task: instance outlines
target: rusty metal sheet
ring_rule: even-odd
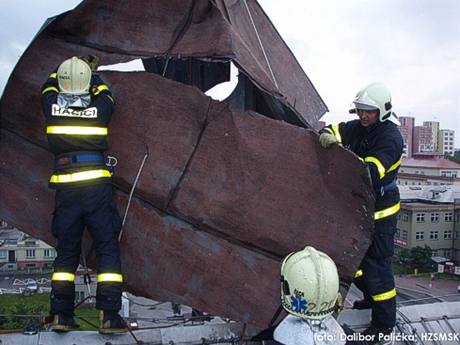
[[[101,74],[112,87],[117,103],[110,127],[110,154],[120,159],[114,180],[118,205],[122,211],[126,204],[126,192],[130,189],[145,151],[150,154],[142,173],[125,229],[122,245],[122,260],[127,280],[126,290],[158,300],[168,300],[193,306],[207,312],[266,327],[279,301],[278,280],[279,260],[290,251],[312,244],[331,255],[338,265],[342,284],[348,285],[360,260],[370,242],[373,198],[364,167],[350,152],[338,147],[325,151],[319,147],[316,133],[253,113],[232,110],[227,103],[213,101],[199,90],[146,72],[130,73],[106,72]],[[139,14],[137,2],[110,2],[118,12],[128,3],[134,6],[133,17],[119,23],[120,29],[107,38],[101,28],[90,29],[85,25],[78,29],[69,18],[64,31],[59,31],[60,21],[38,36],[21,59],[10,78],[1,101],[0,172],[0,219],[52,244],[50,225],[54,193],[47,188],[47,181],[52,168],[52,155],[48,152],[40,106],[40,87],[53,67],[69,56],[95,54],[106,64],[132,59],[137,53],[127,40],[126,29]],[[88,11],[93,4],[100,22],[114,26],[105,20],[113,16],[103,2],[85,1],[76,9]],[[102,50],[108,48],[94,45],[101,42],[123,44],[116,51]],[[220,10],[207,6],[213,22]],[[238,4],[227,1],[229,16]],[[206,22],[205,10],[197,26]],[[169,8],[166,1],[157,1],[162,6]],[[210,53],[209,49],[196,51],[200,54]],[[134,56],[123,50],[132,48]],[[316,114],[321,113],[311,101]],[[231,25],[225,21],[219,28]]]
[[[126,0],[122,2],[114,0],[101,1],[93,0],[85,0],[73,10],[56,19],[38,36],[37,41],[55,39],[65,44],[69,50],[78,49],[81,54],[100,55],[102,64],[110,64],[130,60],[141,57],[166,56],[177,58],[195,57],[210,60],[233,60],[242,72],[249,76],[256,85],[295,111],[302,120],[314,128],[318,119],[327,111],[327,107],[298,62],[256,0],[234,1],[216,1],[202,0],[172,0],[150,1]],[[60,61],[54,54],[54,49],[48,49],[40,59],[47,57],[48,61],[57,65]],[[55,46],[48,43],[47,48]]]
[[[112,146],[109,152],[120,159],[114,183],[123,191],[128,191],[146,149],[151,153],[137,187],[137,199],[129,215],[122,247],[122,260],[128,279],[127,289],[158,300],[168,299],[194,306],[208,312],[263,326],[269,321],[271,311],[262,313],[261,306],[275,306],[278,302],[278,261],[289,252],[308,244],[314,245],[330,254],[338,264],[342,282],[348,284],[369,242],[371,224],[370,211],[364,207],[372,202],[372,195],[364,177],[364,167],[352,154],[338,147],[325,151],[320,148],[315,133],[252,113],[234,112],[224,103],[212,101],[196,89],[151,74],[110,72],[104,74],[119,99],[110,129]],[[14,107],[8,108],[3,104],[15,104],[12,100],[2,103],[2,121],[0,186],[3,197],[0,206],[0,218],[40,238],[50,241],[49,221],[53,207],[52,193],[46,188],[53,158],[43,147],[43,124],[36,93],[29,105],[35,115],[26,122]],[[137,89],[141,85],[155,96],[147,97]],[[118,199],[120,210],[126,205],[122,194]],[[175,271],[177,279],[171,280],[169,272]],[[20,93],[8,93],[9,97],[20,97]],[[181,98],[171,98],[175,94],[180,94]]]

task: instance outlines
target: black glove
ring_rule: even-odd
[[[79,58],[81,59],[87,63],[90,67],[91,71],[93,72],[97,71],[97,70],[99,59],[97,56],[91,55],[87,55]]]

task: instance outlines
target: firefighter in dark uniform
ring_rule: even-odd
[[[55,154],[54,171],[49,181],[50,187],[56,190],[55,207],[52,224],[52,231],[57,240],[57,256],[54,262],[54,271],[52,275],[51,305],[50,312],[55,317],[51,328],[56,331],[70,331],[78,327],[74,320],[75,272],[79,264],[82,236],[85,226],[93,238],[97,261],[97,277],[96,308],[100,310],[100,333],[126,332],[126,322],[117,314],[121,307],[122,284],[123,280],[117,236],[121,228],[121,220],[112,197],[111,172],[105,163],[104,152],[107,148],[108,125],[114,108],[114,100],[109,88],[98,75],[93,73],[86,59],[75,57],[66,60],[51,74],[42,88],[42,106],[46,121],[46,132],[50,149]]]
[[[403,139],[397,127],[400,123],[397,117],[392,111],[391,96],[389,91],[382,83],[372,83],[358,92],[354,101],[354,107],[349,113],[357,113],[359,119],[340,124],[327,126],[320,131],[320,143],[325,148],[335,144],[339,144],[355,153],[368,167],[376,197],[374,219],[374,232],[371,245],[365,255],[355,276],[355,284],[364,293],[364,299],[354,303],[354,309],[361,309],[372,308],[372,315],[371,326],[363,332],[367,335],[374,336],[374,343],[382,339],[382,336],[391,334],[396,320],[396,293],[391,261],[394,251],[394,234],[396,230],[397,214],[400,209],[400,198],[398,189],[395,181],[401,161],[403,146]]]

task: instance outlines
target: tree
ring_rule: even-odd
[[[411,264],[411,253],[409,249],[405,248],[401,248],[396,254],[395,256],[396,262],[400,265],[404,267],[409,267]]]
[[[432,250],[429,246],[425,245],[424,247],[420,247],[420,246],[415,247],[410,250],[410,265],[412,269],[416,268],[420,270],[428,271],[432,270],[433,266],[431,258],[432,254]]]

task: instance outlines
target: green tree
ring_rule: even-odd
[[[400,265],[404,267],[410,267],[411,265],[411,253],[409,249],[405,248],[401,248],[395,255],[396,262]]]
[[[410,262],[409,264],[413,270],[416,268],[422,271],[432,271],[433,265],[431,258],[432,254],[432,250],[429,246],[425,245],[423,248],[419,246],[415,247],[410,250]]]

